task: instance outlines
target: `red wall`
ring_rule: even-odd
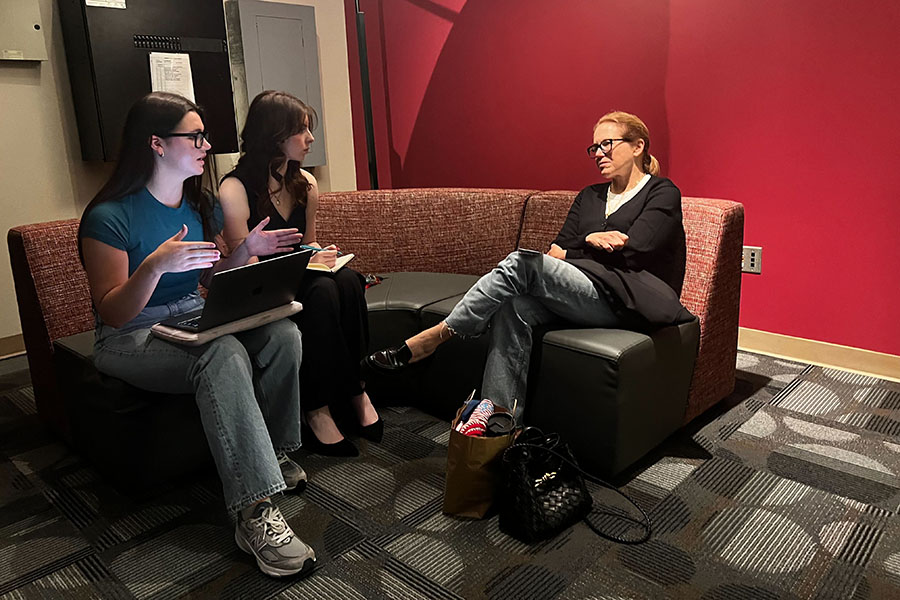
[[[634,111],[647,122],[653,138],[652,151],[685,195],[730,198],[744,203],[746,212],[745,244],[763,246],[763,275],[743,277],[741,326],[900,355],[900,321],[888,308],[900,290],[900,243],[897,238],[899,171],[895,166],[900,125],[900,56],[895,42],[900,25],[900,6],[892,0],[851,3],[829,0],[758,3],[738,0],[645,0],[361,0],[367,21],[381,187],[466,186],[578,189],[599,179],[585,152],[595,120],[610,109]],[[354,2],[347,0],[354,119],[360,188],[368,187],[355,42]]]

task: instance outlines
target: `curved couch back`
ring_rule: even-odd
[[[519,246],[545,250],[560,228],[576,191],[453,189],[407,189],[327,193],[322,195],[319,218],[320,242],[338,242],[343,250],[358,253],[353,266],[361,272],[424,271],[481,275]],[[77,219],[14,227],[7,235],[21,324],[39,413],[58,432],[67,437],[67,422],[57,389],[52,359],[53,340],[91,330],[94,326],[88,281],[77,254]],[[701,341],[692,384],[686,422],[729,394],[733,390],[739,309],[741,248],[743,241],[743,205],[725,200],[682,198],[688,251],[687,268],[682,303],[701,320]]]
[[[358,256],[351,265],[362,273],[410,271],[441,272],[479,275],[488,271],[516,247],[521,220],[529,190],[429,188],[324,193],[320,198],[317,226],[319,243],[337,242],[343,251],[353,252]]]

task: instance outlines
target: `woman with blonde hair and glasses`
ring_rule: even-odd
[[[649,154],[650,138],[646,125],[635,115],[617,111],[602,116],[593,129],[593,143],[586,149],[606,182],[585,187],[576,197],[560,232],[546,253],[519,249],[475,283],[444,321],[406,340],[402,346],[382,350],[366,357],[365,363],[375,371],[394,372],[427,357],[452,336],[471,337],[490,331],[491,338],[483,379],[482,396],[508,408],[519,398],[517,418],[521,419],[534,326],[561,323],[585,327],[644,329],[687,321],[694,318],[679,302],[685,271],[686,249],[679,190],[670,180],[659,176],[659,162]]]

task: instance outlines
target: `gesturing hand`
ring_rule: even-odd
[[[220,254],[214,242],[198,241],[182,241],[189,231],[187,225],[183,225],[180,231],[157,247],[148,257],[154,270],[161,274],[183,272],[199,269],[204,269],[212,267],[214,263],[219,260]]]
[[[333,268],[336,264],[337,255],[339,248],[334,244],[328,246],[321,251],[315,252],[309,261],[311,262],[323,264],[329,268]]]
[[[617,231],[608,231],[606,232],[594,232],[585,237],[585,241],[591,246],[611,252],[622,249],[626,244],[629,238],[627,235]]]
[[[300,243],[303,235],[295,228],[272,230],[263,230],[271,219],[267,216],[255,227],[249,233],[243,242],[251,256],[266,256],[278,253],[292,252],[294,245]]]

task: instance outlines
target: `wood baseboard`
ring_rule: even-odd
[[[7,358],[14,356],[20,355],[25,353],[25,347],[22,335],[17,333],[16,335],[0,338],[0,359]]]
[[[824,342],[794,337],[741,327],[739,328],[738,345],[739,349],[802,362],[860,373],[894,381],[900,382],[900,356],[882,353]]]

